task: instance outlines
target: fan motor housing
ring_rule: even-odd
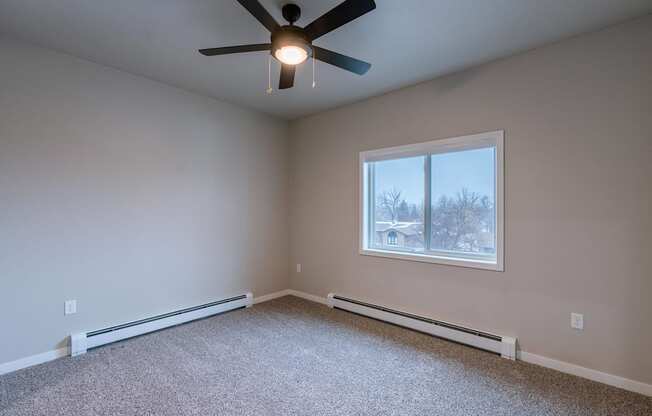
[[[299,6],[295,4],[290,3],[282,6],[282,14],[285,19],[292,24],[297,21],[298,21],[301,15],[301,10]]]
[[[282,26],[283,27],[271,34],[271,53],[274,57],[277,50],[285,46],[297,46],[305,50],[306,50],[308,57],[312,56],[312,44],[302,28],[290,25]]]

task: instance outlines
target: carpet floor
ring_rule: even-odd
[[[80,357],[61,359],[0,377],[0,415],[175,415],[572,415],[652,415],[652,398],[628,392],[526,363],[505,360],[495,355],[293,297],[285,297],[268,302],[95,349]]]

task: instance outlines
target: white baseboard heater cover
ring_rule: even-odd
[[[502,336],[446,322],[420,316],[361,301],[330,293],[328,297],[328,305],[332,308],[341,309],[384,321],[432,335],[500,354],[504,358],[516,360],[516,338]]]
[[[249,307],[253,304],[253,297],[252,292],[201,305],[127,323],[97,330],[72,334],[70,338],[71,356],[83,355],[89,349],[151,332],[203,318],[231,310]]]

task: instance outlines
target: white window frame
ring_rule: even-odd
[[[422,143],[365,151],[361,152],[359,156],[359,253],[363,255],[441,264],[497,271],[504,271],[504,130],[495,131],[437,140]],[[457,252],[448,257],[444,251],[431,251],[427,253],[414,253],[372,248],[369,244],[369,226],[370,208],[368,195],[370,191],[368,171],[365,167],[365,163],[393,159],[419,156],[490,147],[495,148],[495,174],[496,256],[495,260],[486,260],[472,254],[466,256],[462,253]],[[430,178],[426,177],[425,184],[425,198],[430,192]],[[430,164],[430,158],[426,157],[426,163]],[[430,210],[428,204],[423,209]]]

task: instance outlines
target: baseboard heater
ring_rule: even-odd
[[[503,357],[514,360],[516,356],[516,338],[498,335],[450,323],[412,314],[365,302],[334,294],[328,294],[328,303],[330,307],[355,313],[377,319],[411,329],[464,344],[499,354]]]
[[[98,330],[72,334],[70,337],[71,357],[86,353],[89,349],[177,325],[229,311],[242,308],[249,307],[253,304],[253,293],[244,294],[220,300],[159,315]]]

